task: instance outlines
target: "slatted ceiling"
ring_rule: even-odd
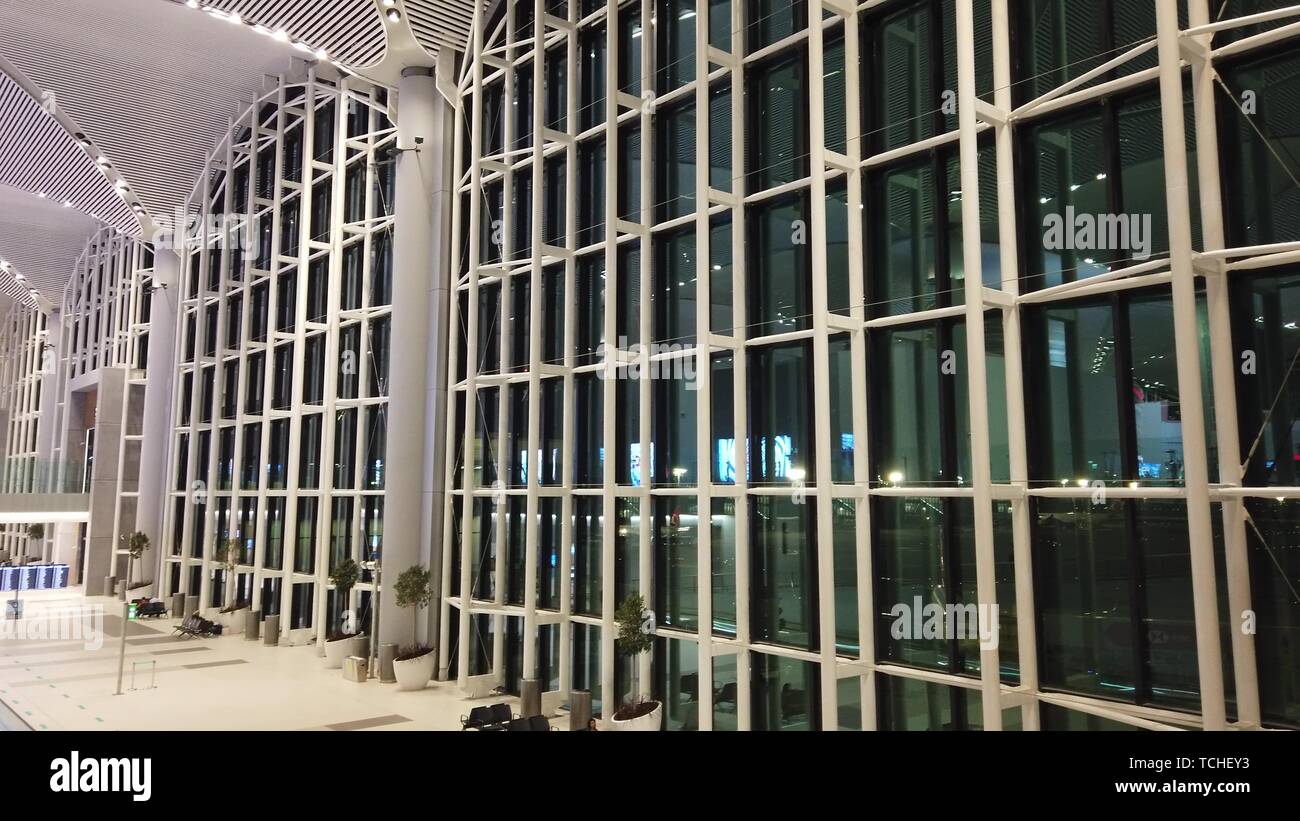
[[[408,21],[417,41],[431,54],[436,54],[443,47],[464,51],[468,48],[476,0],[405,0],[404,4]],[[489,0],[477,0],[486,9]]]
[[[263,75],[283,72],[301,52],[245,27],[225,23],[178,4],[156,0],[63,0],[38,6],[0,2],[0,51],[38,86],[54,93],[58,104],[105,153],[151,212],[169,215],[185,201],[203,167],[206,155],[226,129],[241,97],[253,97],[261,90]]]
[[[77,142],[30,94],[9,76],[0,73],[0,156],[0,185],[38,194],[44,192],[49,200],[60,204],[70,200],[74,208],[91,215],[127,234],[139,234],[139,224],[127,205]]]
[[[383,59],[387,44],[384,23],[373,0],[204,0],[204,4],[223,11],[237,13],[245,21],[262,25],[272,30],[282,29],[292,37],[318,49],[324,48],[331,58],[353,68],[361,68],[376,64]],[[182,4],[185,0],[170,0]]]
[[[97,220],[72,208],[63,208],[59,203],[24,192],[0,186],[0,256],[22,273],[30,286],[38,288],[51,303],[61,304],[63,290],[87,241],[100,226]]]

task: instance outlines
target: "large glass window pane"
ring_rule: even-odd
[[[816,579],[816,542],[814,505],[797,504],[787,496],[754,496],[750,498],[751,602],[751,633],[753,640],[816,651],[818,646]]]
[[[580,57],[580,128],[584,130],[594,127],[605,120],[606,31],[605,26],[601,24],[587,27],[581,30]]]
[[[713,625],[711,630],[715,635],[735,637],[736,633],[736,525],[737,501],[731,498],[713,498],[711,520],[711,594]],[[715,678],[715,688],[719,684]]]
[[[832,481],[839,483],[852,483],[854,479],[854,459],[855,443],[853,417],[853,377],[851,340],[849,334],[836,334],[828,342],[830,408],[830,454],[832,469]]]
[[[929,157],[870,176],[872,207],[869,228],[871,281],[868,293],[872,316],[893,315],[936,308],[944,296],[939,267],[940,218],[936,211],[936,193],[933,161]]]
[[[656,572],[655,583],[657,623],[663,626],[691,631],[699,628],[698,599],[698,509],[695,497],[679,496],[658,496],[653,499],[653,537],[655,545]]]
[[[732,190],[731,179],[732,175],[731,88],[730,83],[718,83],[711,88],[709,98],[709,185],[715,189],[728,192]]]
[[[749,397],[751,420],[749,452],[752,462],[749,466],[750,480],[756,484],[810,480],[815,474],[811,405],[812,353],[808,342],[796,342],[752,348],[749,353]]]
[[[601,612],[601,565],[603,520],[602,511],[603,497],[583,495],[573,498],[573,543],[571,591],[573,613],[599,616]]]
[[[1300,447],[1300,375],[1293,371],[1286,377],[1300,350],[1300,269],[1286,268],[1255,275],[1239,272],[1231,280],[1234,342],[1242,354],[1249,352],[1254,366],[1248,374],[1237,368],[1238,410],[1242,433],[1243,458],[1248,454],[1255,439],[1259,440],[1247,464],[1245,480],[1248,485],[1298,485],[1297,458]]]
[[[872,384],[876,386],[872,416],[874,480],[897,485],[903,483],[942,484],[947,480],[940,434],[944,412],[941,402],[941,352],[939,327],[927,325],[881,331],[871,334],[872,358]]]
[[[1131,540],[1125,503],[1116,501],[1094,506],[1089,499],[1039,499],[1037,505],[1034,539],[1035,597],[1039,611],[1040,677],[1045,686],[1094,695],[1130,700],[1137,680],[1134,665],[1132,610]]]
[[[659,142],[657,146],[654,166],[657,171],[656,220],[663,221],[693,213],[696,208],[695,174],[696,158],[696,112],[693,103],[689,102],[666,110],[660,109],[656,117]]]
[[[808,252],[807,203],[805,194],[794,194],[771,199],[747,209],[748,248],[749,336],[754,337],[810,328],[811,292],[810,261]]]
[[[696,334],[696,240],[693,225],[666,235],[660,234],[655,238],[656,260],[654,271],[655,286],[652,297],[654,341],[688,346],[694,342]]]
[[[1293,182],[1300,174],[1300,164],[1290,137],[1300,131],[1300,112],[1287,102],[1300,96],[1300,58],[1291,50],[1277,56],[1245,63],[1237,67],[1221,69],[1223,82],[1229,91],[1217,89],[1217,116],[1222,124],[1220,141],[1225,219],[1228,226],[1228,246],[1243,246],[1300,240],[1300,189]],[[1247,117],[1240,108],[1243,93],[1255,90],[1255,113]]]
[[[1116,254],[1110,248],[1098,248],[1097,238],[1076,229],[1077,214],[1091,220],[1111,212],[1104,129],[1100,109],[1091,106],[1084,113],[1068,115],[1062,119],[1032,125],[1026,132],[1023,154],[1027,176],[1026,195],[1027,229],[1037,238],[1041,229],[1042,241],[1024,242],[1025,290],[1048,287],[1105,273]]]
[[[711,360],[711,433],[712,451],[709,455],[710,459],[712,482],[716,484],[736,484],[736,450],[734,408],[734,354],[716,354]]]
[[[657,85],[660,95],[695,79],[695,0],[658,0],[659,64]]]
[[[821,729],[820,706],[820,666],[811,662],[760,653],[751,653],[751,726],[753,730],[811,731]]]
[[[807,23],[807,13],[803,0],[748,0],[747,50],[751,53],[804,29]]]
[[[699,649],[697,643],[663,638],[655,640],[654,663],[655,678],[653,692],[663,705],[662,729],[670,731],[681,730],[686,731],[699,729]]]
[[[596,373],[583,373],[575,376],[574,381],[575,400],[574,405],[574,472],[573,481],[576,486],[597,486],[603,482],[604,455],[603,450],[603,391],[605,382]]]
[[[1031,351],[1028,383],[1031,387],[1027,400],[1036,411],[1030,416],[1031,440],[1031,479],[1069,484],[1082,480],[1113,480],[1125,478],[1116,389],[1117,357],[1113,310],[1107,302],[1076,302],[1030,313],[1030,330],[1025,339]]]
[[[746,158],[750,189],[757,191],[797,180],[808,175],[808,99],[804,81],[806,61],[802,49],[748,69],[749,83],[747,104],[750,138],[747,144]]]

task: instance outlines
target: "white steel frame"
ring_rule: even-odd
[[[393,230],[392,202],[382,214],[375,181],[392,160],[381,155],[397,141],[395,127],[374,125],[376,115],[391,124],[392,111],[384,89],[318,65],[307,67],[303,77],[268,77],[268,90],[244,110],[212,153],[187,209],[202,216],[184,242],[177,329],[174,429],[169,444],[167,503],[164,515],[164,592],[197,595],[201,611],[216,611],[210,600],[214,576],[224,566],[215,553],[220,534],[239,535],[240,500],[256,500],[255,565],[240,563],[235,576],[250,576],[252,609],[264,609],[262,581],[280,579],[280,635],[290,643],[323,643],[330,628],[326,617],[333,501],[349,500],[352,525],[342,536],[347,554],[359,562],[366,557],[366,505],[383,506],[383,489],[365,489],[365,456],[369,442],[368,412],[384,417],[388,389],[369,396],[368,383],[376,363],[371,336],[374,328],[389,321],[391,304],[371,304],[373,252],[380,238]],[[271,271],[255,269],[253,253],[244,256],[242,277],[233,282],[228,275],[239,232],[250,231],[261,220],[271,220]],[[335,487],[335,418],[349,409],[356,415],[352,487]],[[299,488],[300,443],[303,418],[315,414],[321,419],[318,488]],[[323,402],[316,406],[302,403],[307,336],[324,338]],[[300,539],[296,527],[299,501],[317,499],[312,570],[295,571]],[[286,420],[289,428],[284,490],[270,489],[267,465],[274,420]],[[292,385],[288,409],[274,410],[274,349],[287,342],[294,345]],[[361,246],[360,307],[343,310],[341,300],[345,249]],[[327,264],[325,322],[308,321],[309,270],[318,259]],[[242,490],[244,438],[249,423],[261,424],[257,489]],[[268,498],[285,498],[280,567],[268,567]],[[246,414],[248,358],[259,353],[264,357],[263,414]],[[362,168],[364,210],[361,221],[345,222],[344,201],[348,169]],[[313,158],[316,113],[333,103],[332,160]],[[326,239],[312,239],[311,195],[314,186],[326,186],[330,204]],[[291,329],[276,330],[280,275],[297,276]],[[219,489],[219,430],[235,430],[231,488]],[[265,341],[252,341],[252,290],[259,282],[268,288]],[[302,128],[302,164],[296,182],[284,166],[286,131]],[[239,366],[235,416],[222,416],[224,364]],[[203,355],[203,310],[217,310],[216,356]],[[271,197],[258,196],[258,156],[274,157]],[[339,396],[338,371],[346,359],[353,363],[357,398]],[[213,368],[210,423],[201,422],[201,371]],[[297,254],[286,255],[280,240],[290,213],[297,216]],[[231,178],[240,166],[248,166],[248,201],[235,202]],[[311,613],[294,612],[293,587],[312,583]],[[348,112],[353,105],[367,109],[365,132],[348,136]],[[374,593],[375,584],[364,577],[352,591],[346,607],[355,611],[362,595]],[[200,433],[209,434],[207,473],[197,477]],[[219,249],[220,270],[216,290],[210,289],[210,249]],[[185,375],[194,378],[188,420],[181,410]],[[341,350],[343,332],[357,328],[359,350]],[[186,327],[195,322],[194,357],[185,358]],[[229,498],[229,524],[217,522],[217,499]],[[239,343],[227,346],[227,323],[238,322]],[[241,316],[229,318],[230,296],[240,296]],[[210,219],[217,201],[233,225]],[[201,589],[190,590],[191,568],[201,568]],[[226,583],[223,607],[234,600],[235,584]],[[189,278],[198,275],[198,296],[190,297]],[[196,538],[202,545],[201,557],[191,555]],[[311,626],[294,630],[292,624],[308,618]],[[182,458],[187,481],[178,489]],[[173,567],[179,567],[179,585],[172,580]]]
[[[1244,498],[1300,498],[1300,488],[1243,488],[1242,467],[1229,457],[1215,480],[1208,473],[1203,409],[1198,401],[1183,402],[1185,481],[1181,488],[1109,487],[1111,497],[1186,499],[1202,712],[1196,715],[1039,689],[1030,525],[1032,497],[1089,498],[1092,488],[1041,488],[1029,484],[1019,306],[1162,283],[1172,290],[1180,393],[1199,398],[1194,276],[1205,276],[1210,316],[1217,452],[1240,454],[1226,282],[1232,272],[1300,260],[1300,242],[1225,250],[1214,107],[1214,61],[1300,35],[1299,21],[1216,48],[1212,33],[1232,27],[1300,17],[1300,6],[1212,24],[1207,0],[1189,0],[1190,26],[1180,32],[1174,3],[1156,0],[1157,35],[1026,105],[1013,106],[1008,0],[992,0],[993,101],[976,98],[972,0],[957,0],[958,129],[905,147],[868,156],[859,137],[858,16],[888,1],[808,0],[805,30],[752,54],[724,53],[708,44],[708,2],[695,7],[695,80],[657,99],[658,105],[695,96],[697,293],[709,293],[709,215],[731,211],[735,324],[743,334],[745,298],[744,218],[747,205],[786,191],[811,188],[812,328],[779,337],[812,339],[816,374],[826,373],[831,332],[852,334],[854,428],[857,453],[853,486],[830,482],[827,379],[816,379],[818,590],[822,650],[817,653],[752,643],[749,635],[747,506],[736,505],[737,638],[711,635],[709,530],[698,529],[699,632],[658,629],[658,635],[698,644],[699,727],[712,727],[712,658],[736,657],[739,727],[747,730],[750,656],[755,650],[820,663],[824,728],[835,729],[839,680],[859,679],[864,729],[875,729],[875,679],[880,673],[980,691],[985,729],[1001,729],[1002,710],[1019,707],[1024,729],[1039,729],[1039,705],[1052,704],[1118,722],[1155,729],[1261,726],[1253,635],[1231,630],[1237,719],[1226,719],[1216,586],[1226,584],[1232,625],[1251,608]],[[604,385],[604,487],[592,491],[572,487],[572,418],[564,424],[564,479],[559,487],[540,487],[533,469],[525,491],[474,486],[478,389],[499,384],[497,450],[506,442],[507,384],[528,380],[528,453],[538,453],[541,378],[563,378],[566,409],[573,406],[575,316],[566,310],[564,366],[541,364],[539,324],[543,266],[564,264],[566,295],[574,287],[577,142],[579,138],[576,55],[579,30],[606,22],[605,120],[607,175],[618,166],[617,124],[640,121],[642,141],[641,222],[618,220],[615,185],[606,185],[604,252],[605,340],[615,339],[616,253],[623,243],[640,244],[642,295],[652,282],[651,234],[692,222],[690,217],[652,226],[652,113],[641,101],[618,91],[619,15],[627,5],[611,0],[584,20],[571,0],[567,20],[547,14],[543,0],[534,3],[534,32],[515,32],[514,5],[490,24],[478,10],[459,90],[455,152],[458,180],[452,259],[468,258],[469,277],[456,276],[456,292],[469,298],[466,314],[453,298],[449,360],[455,365],[464,336],[468,378],[449,387],[465,404],[464,428],[447,432],[448,454],[464,449],[462,488],[454,490],[454,459],[447,459],[440,670],[457,654],[458,686],[477,693],[503,683],[504,618],[524,619],[523,676],[535,677],[538,625],[561,624],[558,699],[569,690],[572,665],[569,624],[600,627],[601,686],[608,704],[614,689],[615,494],[640,501],[640,592],[652,602],[650,503],[655,496],[679,491],[615,485],[614,383]],[[1161,92],[1171,256],[1049,289],[1020,294],[1013,132],[1018,124],[1070,105],[1154,80]],[[998,681],[997,650],[983,652],[980,679],[874,662],[870,496],[972,497],[976,514],[977,597],[984,605],[995,602],[991,505],[1008,500],[1012,508],[1020,683],[1012,687]],[[994,139],[1002,288],[968,287],[964,306],[868,321],[864,309],[861,223],[850,218],[851,318],[827,311],[824,204],[826,181],[847,175],[850,214],[863,207],[862,175],[884,162],[954,142],[960,152],[964,271],[980,271],[978,136],[989,131]],[[965,316],[974,477],[968,487],[873,487],[867,472],[866,331],[939,316]],[[753,195],[744,191],[745,65],[803,39],[807,42],[811,178]],[[525,493],[527,510],[524,606],[504,603],[505,528],[496,524],[497,583],[494,601],[471,601],[471,501]],[[519,275],[531,278],[530,366],[526,374],[478,374],[480,285],[501,280],[502,323],[511,315],[507,280]],[[857,504],[859,660],[835,655],[831,506],[837,497]],[[598,620],[571,613],[568,581],[573,499],[591,492],[603,498],[602,612]],[[707,311],[698,310],[698,487],[693,490],[703,516],[714,499],[796,491],[746,486],[743,448],[737,448],[737,485],[709,485],[709,353],[743,350],[755,340],[709,334]],[[502,179],[508,238],[514,179],[531,174],[533,243],[529,259],[486,265],[480,243],[484,183]],[[1006,349],[1006,403],[1010,436],[1010,482],[993,482],[989,469],[989,429],[983,315],[1000,310]],[[842,155],[824,148],[822,46],[826,27],[848,23],[845,45],[848,152]],[[539,499],[558,495],[563,500],[559,610],[539,612],[535,598]],[[723,193],[708,186],[708,85],[719,80],[732,82],[733,191]],[[542,243],[543,157],[566,157],[565,245]],[[568,129],[562,134],[544,128],[543,59],[552,47],[564,50],[568,68]],[[533,146],[527,154],[512,151],[514,71],[533,65]],[[481,90],[504,77],[504,154],[485,157]],[[490,616],[496,641],[488,675],[469,677],[471,616]],[[1183,67],[1191,70],[1198,162],[1190,169],[1183,146]],[[1226,578],[1215,578],[1210,531],[1211,503],[1220,503],[1226,537]],[[747,439],[745,357],[735,357],[735,441]],[[1187,180],[1198,175],[1204,250],[1192,249]],[[1155,48],[1158,65],[1088,87],[1089,81]],[[650,391],[641,389],[641,465],[649,467]],[[745,16],[740,0],[731,2],[732,44],[739,44]],[[641,88],[653,88],[652,49],[642,48]],[[653,3],[640,6],[644,37],[652,37]],[[452,550],[459,550],[459,595],[452,595]],[[453,543],[456,497],[463,501],[459,543]],[[642,340],[650,338],[648,300],[642,299]],[[449,636],[448,611],[460,610],[459,635]],[[640,682],[648,682],[650,659],[642,656]]]

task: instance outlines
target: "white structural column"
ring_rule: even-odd
[[[813,501],[797,496],[792,500],[797,504],[809,501],[816,505],[815,519],[817,554],[816,598],[818,609],[818,646],[821,663],[820,692],[822,730],[838,730],[838,681],[834,674],[836,659],[834,560],[834,541],[831,454],[829,361],[826,232],[826,180],[823,31],[821,23],[823,12],[821,3],[810,3],[808,9],[808,54],[809,130],[810,204],[808,241],[811,249],[813,353],[813,399],[815,460],[813,475],[809,478],[817,489]]]
[[[175,336],[180,276],[180,258],[174,251],[155,247],[153,291],[140,297],[151,301],[144,416],[140,460],[139,494],[136,520],[137,529],[150,536],[151,548],[142,559],[142,568],[152,568],[156,580],[163,578],[160,563],[162,553],[164,504],[168,463],[167,454],[171,433],[172,388],[175,374]]]
[[[1172,297],[1179,392],[1184,401],[1180,402],[1195,626],[1203,729],[1216,730],[1225,728],[1225,706],[1209,500],[1208,471],[1197,330],[1195,285],[1192,257],[1178,13],[1175,3],[1156,0],[1156,15],[1165,181],[1172,278]]]
[[[968,381],[970,443],[973,478],[977,597],[981,629],[996,605],[986,357],[985,345],[979,193],[973,10],[973,0],[959,0],[956,4],[956,23],[961,191],[962,248],[965,289],[966,376]],[[1000,669],[998,647],[981,642],[980,660],[983,724],[985,730],[1001,730]]]
[[[429,543],[421,540],[425,487],[425,451],[432,443],[427,439],[428,356],[444,356],[445,326],[428,327],[434,288],[443,284],[435,272],[435,245],[440,233],[432,219],[442,211],[434,208],[435,193],[441,186],[446,158],[442,139],[445,105],[437,92],[434,68],[410,67],[403,70],[398,93],[398,149],[395,185],[395,220],[393,246],[392,327],[389,358],[388,453],[386,476],[384,545],[381,558],[389,588],[400,572],[415,564],[429,565]],[[396,607],[394,595],[382,595],[380,603],[379,641],[405,643],[419,639],[410,632],[411,620]]]
[[[1230,631],[1238,725],[1257,728],[1261,721],[1254,635],[1242,630],[1242,617],[1252,607],[1245,516],[1245,500],[1241,497],[1222,497],[1221,503]],[[1211,363],[1220,485],[1238,488],[1242,483],[1235,378],[1235,354],[1231,347],[1232,334],[1226,271],[1222,267],[1206,277],[1206,297],[1211,345]],[[1192,60],[1192,79],[1202,235],[1205,251],[1219,251],[1225,246],[1220,180],[1213,64],[1207,58],[1212,35],[1202,35],[1194,41],[1206,47],[1206,54]],[[1189,26],[1196,27],[1209,23],[1208,0],[1189,0]]]
[[[1021,688],[1027,693],[1036,693],[1038,689],[1036,622],[1033,583],[1030,497],[1022,493],[1012,502],[1013,561],[1015,577],[1015,599],[1018,648],[1017,658]],[[1015,164],[1014,129],[1005,119],[995,129],[998,219],[1002,290],[1013,297],[1020,294],[1015,179],[1012,170]],[[1022,357],[1008,354],[1004,359],[1010,479],[1012,486],[1024,490],[1028,485],[1028,459]],[[1013,104],[1011,77],[1011,48],[1008,0],[991,0],[992,24],[994,105],[1000,115],[1010,111]],[[1021,351],[1021,312],[1014,307],[1002,312],[1004,352]],[[1039,701],[1029,697],[1021,707],[1021,725],[1026,731],[1040,730]]]

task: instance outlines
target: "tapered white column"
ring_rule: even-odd
[[[143,575],[161,582],[162,574],[159,564],[163,532],[163,520],[171,420],[171,393],[175,368],[175,335],[180,276],[180,258],[174,251],[156,247],[154,263],[154,291],[140,296],[150,301],[146,391],[141,444],[137,528],[149,536],[152,545],[141,559],[142,571],[152,570],[153,576]]]
[[[958,0],[956,7],[959,143],[961,183],[961,206],[966,336],[970,442],[973,479],[977,601],[982,635],[986,618],[996,619],[995,562],[994,557],[989,427],[980,222],[975,69],[973,11],[973,0]],[[980,658],[983,729],[994,731],[1002,729],[999,655],[996,644],[990,647],[981,643]]]
[[[431,566],[424,508],[426,497],[426,449],[430,444],[426,422],[429,398],[429,356],[445,357],[445,325],[431,325],[430,305],[435,304],[434,288],[441,289],[445,303],[445,282],[435,274],[435,252],[441,232],[433,219],[442,212],[434,207],[435,192],[440,189],[446,159],[442,136],[445,105],[436,90],[433,68],[414,67],[403,70],[398,93],[398,149],[395,188],[395,215],[392,286],[392,331],[389,355],[388,407],[384,531],[381,559],[384,574],[380,608],[379,641],[403,644],[414,641],[411,612],[398,609],[391,591],[398,574],[412,565]]]
[[[1156,14],[1165,181],[1172,278],[1172,302],[1179,391],[1184,400],[1180,403],[1196,642],[1203,725],[1207,731],[1225,728],[1225,705],[1209,499],[1208,472],[1197,324],[1192,248],[1178,14],[1175,4],[1156,0]]]

